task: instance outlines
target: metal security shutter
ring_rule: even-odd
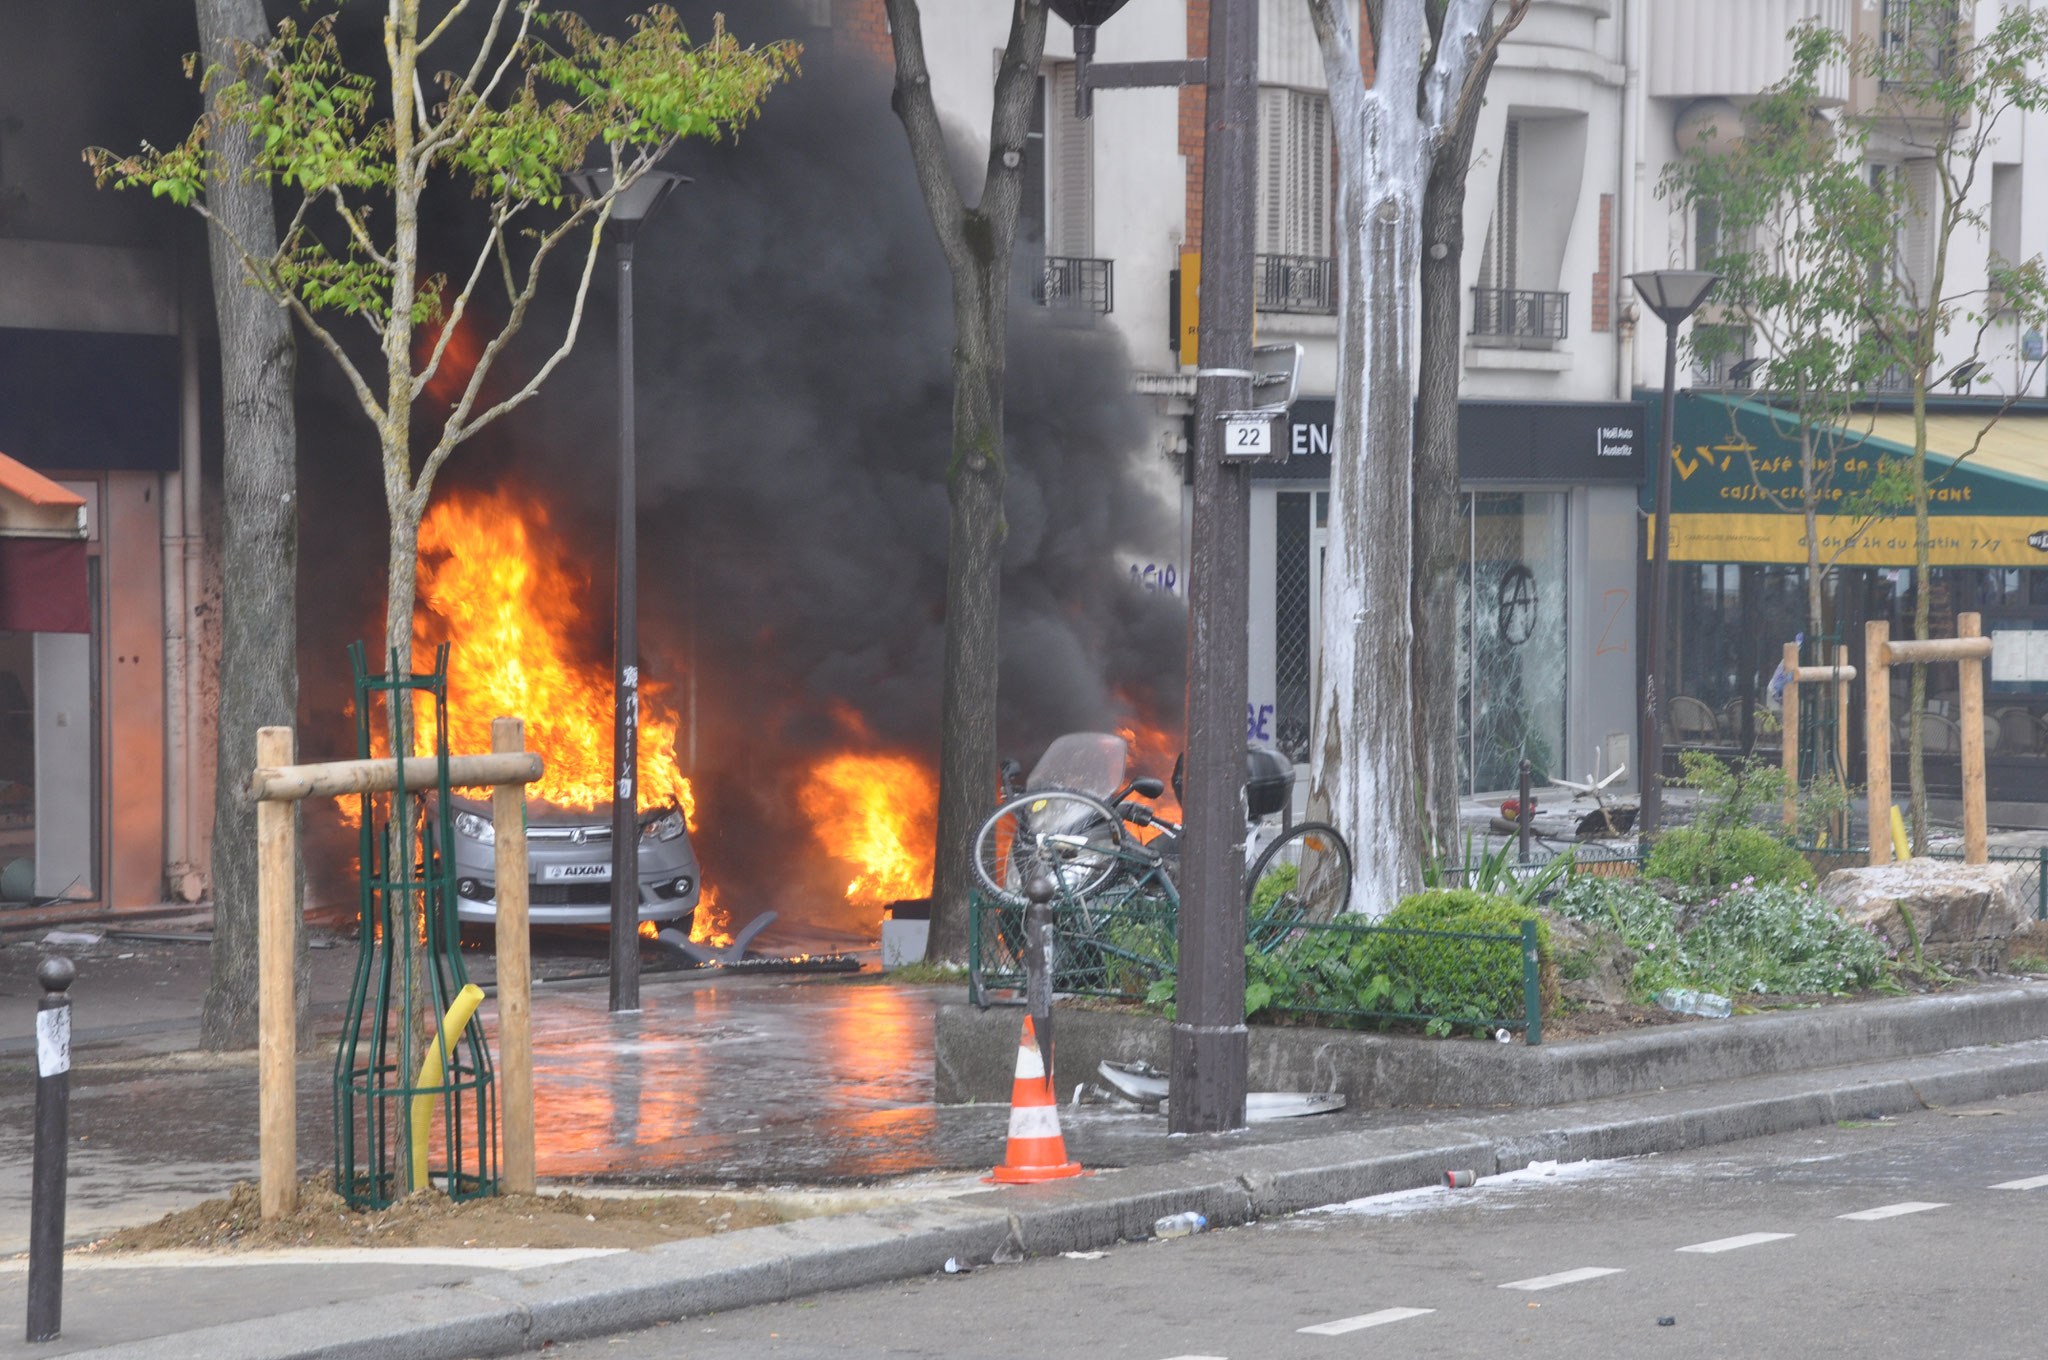
[[[1053,67],[1048,111],[1049,135],[1047,185],[1050,202],[1047,227],[1047,255],[1091,258],[1094,254],[1092,223],[1092,124],[1075,118],[1075,65],[1064,62]]]
[[[1328,103],[1325,94],[1274,87],[1261,90],[1259,139],[1260,155],[1257,249],[1260,254],[1322,256],[1331,254],[1330,195],[1330,145]]]
[[[1914,302],[1924,308],[1933,277],[1934,238],[1941,206],[1940,193],[1934,162],[1930,157],[1905,162],[1903,169],[1910,198],[1901,240],[1902,269]]]

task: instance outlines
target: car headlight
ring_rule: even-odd
[[[490,819],[468,811],[457,811],[452,824],[459,835],[486,844],[492,844],[495,840],[494,825]]]
[[[683,835],[686,829],[685,819],[679,810],[671,810],[659,818],[647,824],[642,831],[643,839],[673,840]]]

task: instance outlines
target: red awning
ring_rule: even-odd
[[[0,630],[35,632],[90,633],[91,619],[87,583],[87,544],[82,540],[0,537]]]

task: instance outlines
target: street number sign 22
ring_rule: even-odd
[[[1226,422],[1224,456],[1232,458],[1263,458],[1271,455],[1272,422],[1268,419],[1233,419]]]

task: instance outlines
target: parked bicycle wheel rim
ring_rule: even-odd
[[[975,841],[975,872],[983,890],[1005,904],[1023,905],[1029,879],[1041,868],[1052,874],[1063,898],[1084,898],[1098,889],[1120,868],[1125,839],[1121,818],[1102,801],[1082,793],[1052,790],[1026,794],[1002,804],[983,824]]]
[[[1352,856],[1344,837],[1330,824],[1305,821],[1296,825],[1261,852],[1247,878],[1247,909],[1256,914],[1285,914],[1315,920],[1328,919],[1349,910],[1352,877]]]

